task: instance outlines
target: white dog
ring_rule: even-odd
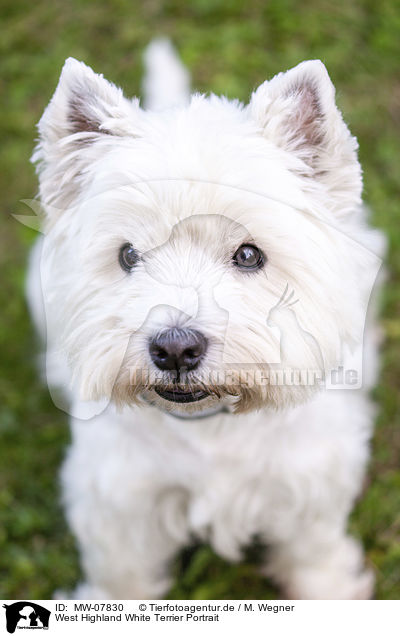
[[[333,86],[321,61],[307,61],[259,86],[247,105],[214,96],[189,95],[187,74],[166,42],[155,42],[148,48],[146,85],[147,111],[81,62],[67,59],[56,91],[39,124],[40,137],[33,159],[38,165],[45,237],[34,248],[27,290],[35,319],[47,343],[48,383],[62,387],[70,405],[73,442],[61,473],[67,517],[79,544],[86,581],[74,593],[83,598],[138,598],[163,596],[171,582],[168,567],[173,555],[194,536],[208,540],[218,554],[232,560],[240,558],[241,548],[257,534],[270,548],[263,572],[273,578],[287,598],[318,599],[370,598],[374,582],[358,543],[346,534],[347,517],[362,486],[374,413],[367,394],[377,374],[377,330],[367,309],[383,248],[382,236],[368,227],[361,201],[362,182],[356,140],[351,136],[335,104]]]

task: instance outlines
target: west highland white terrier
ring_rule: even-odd
[[[72,441],[62,471],[63,498],[69,523],[78,541],[85,579],[74,592],[77,598],[151,598],[163,596],[172,582],[168,567],[177,551],[194,537],[209,541],[216,553],[235,561],[255,535],[270,547],[262,571],[280,586],[283,597],[305,599],[368,599],[373,591],[373,574],[365,567],[362,548],[346,531],[347,518],[362,487],[375,413],[367,394],[376,377],[378,334],[370,299],[384,247],[383,237],[369,226],[361,200],[362,182],[356,144],[335,104],[334,88],[321,61],[307,61],[261,85],[246,104],[213,95],[189,94],[189,77],[167,41],[152,42],[146,53],[145,108],[79,61],[67,59],[57,89],[39,124],[39,141],[32,160],[38,165],[44,231],[32,254],[27,291],[34,319],[47,344],[46,368],[49,385],[61,387],[71,417]],[[61,395],[52,388],[54,399],[61,405]]]

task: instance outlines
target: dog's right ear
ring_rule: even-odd
[[[77,183],[100,151],[99,142],[106,146],[113,136],[126,137],[138,136],[137,123],[140,110],[138,99],[129,100],[124,97],[122,91],[83,63],[69,57],[63,67],[57,88],[38,125],[39,140],[32,158],[33,162],[37,164],[40,180],[40,194],[44,204],[59,205],[67,205],[72,195],[72,184],[77,188]]]
[[[362,182],[360,165],[357,158],[357,141],[350,133],[335,103],[335,90],[324,64],[318,60],[308,60],[284,73],[280,73],[271,80],[265,82],[253,93],[249,106],[249,112],[259,125],[262,135],[300,162],[293,169],[304,178],[303,182],[308,189],[311,180],[319,184],[325,193],[326,205],[336,214],[343,216],[350,214],[360,205],[361,199]]]

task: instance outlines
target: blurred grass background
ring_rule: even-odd
[[[55,588],[72,588],[79,575],[76,553],[58,503],[57,473],[69,436],[66,417],[53,406],[45,388],[39,383],[34,362],[37,346],[22,295],[27,254],[35,233],[15,221],[10,214],[30,214],[19,200],[33,197],[38,186],[29,160],[36,135],[35,126],[57,83],[64,59],[70,55],[82,60],[125,89],[129,96],[139,93],[142,50],[155,35],[169,35],[193,74],[193,87],[247,100],[252,89],[267,78],[306,59],[319,58],[326,64],[337,89],[338,102],[353,133],[358,137],[365,179],[365,199],[373,210],[373,222],[385,230],[390,240],[389,275],[382,310],[386,336],[382,375],[374,394],[380,408],[366,492],[351,519],[352,532],[361,537],[367,549],[367,557],[377,576],[377,599],[400,599],[400,392],[400,216],[399,212],[400,160],[399,128],[400,122],[400,5],[398,0],[228,0],[138,0],[79,0],[28,3],[24,0],[1,0],[0,77],[1,102],[0,131],[0,178],[1,210],[0,253],[2,272],[0,291],[0,599],[50,598]],[[247,553],[244,564],[229,566],[203,545],[182,554],[175,566],[178,581],[170,596],[176,598],[276,598],[278,593],[257,575],[257,548]]]

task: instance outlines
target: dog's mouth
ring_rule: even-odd
[[[178,388],[170,389],[163,389],[159,387],[155,387],[154,389],[158,396],[168,401],[182,404],[186,404],[190,403],[197,402],[210,396],[210,394],[203,390],[193,390],[189,391]]]

